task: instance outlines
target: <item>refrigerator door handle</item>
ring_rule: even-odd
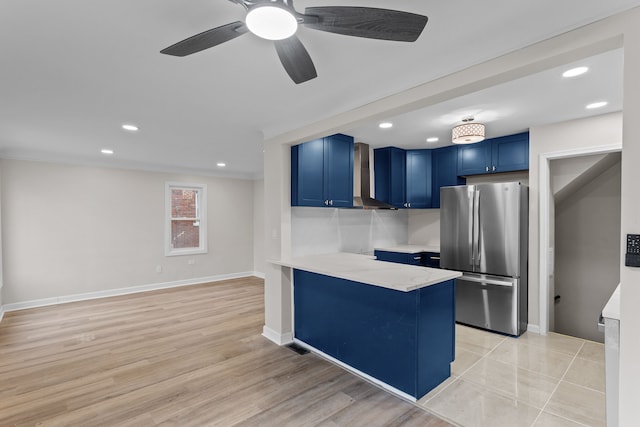
[[[496,278],[490,278],[486,276],[472,276],[464,274],[459,279],[466,281],[479,283],[484,284],[496,285],[500,286],[509,287],[513,287],[517,283],[517,279],[509,278],[504,279]]]
[[[479,240],[480,242],[480,211],[479,207],[480,201],[480,189],[476,188],[474,192],[473,211],[473,220],[474,224],[473,231],[473,256],[475,260],[475,265],[480,266],[481,259]]]
[[[469,186],[467,191],[468,199],[468,208],[469,212],[468,229],[468,244],[469,252],[470,256],[469,265],[474,266],[474,250],[473,246],[474,224],[474,200],[475,186]]]

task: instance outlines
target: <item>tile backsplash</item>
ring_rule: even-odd
[[[372,253],[374,247],[404,244],[408,243],[408,214],[406,210],[372,210],[350,209],[336,209],[301,207],[292,207],[291,211],[292,241],[292,256],[300,256],[314,254],[340,252],[363,253]]]

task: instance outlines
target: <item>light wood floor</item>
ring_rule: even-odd
[[[250,278],[59,305],[7,313],[0,325],[0,426],[18,425],[71,426],[236,426],[418,426],[441,427],[449,424],[311,354],[300,355],[287,348],[277,346],[260,335],[263,323],[263,286],[260,279]]]

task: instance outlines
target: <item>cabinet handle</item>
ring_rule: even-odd
[[[404,203],[403,205],[406,209],[407,206],[408,208],[407,203]]]
[[[329,205],[328,200],[325,200],[324,202],[325,206],[328,206]]]
[[[492,171],[495,172],[496,170],[496,166],[492,166]]]
[[[430,259],[433,260],[440,260],[440,256],[431,256]]]
[[[332,206],[333,206],[333,200],[329,200],[329,205]]]
[[[411,203],[409,203],[407,204],[410,209],[411,207]]]
[[[414,256],[413,259],[416,260],[421,260],[421,257],[419,256]]]
[[[489,166],[486,166],[485,169],[486,172],[489,172]]]

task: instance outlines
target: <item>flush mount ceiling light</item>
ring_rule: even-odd
[[[603,107],[607,105],[608,103],[604,101],[600,101],[602,102],[597,102],[589,104],[585,107],[588,109],[595,109]]]
[[[589,68],[585,66],[581,66],[581,67],[572,68],[572,69],[566,71],[561,75],[564,77],[575,77],[583,74],[587,72]]]
[[[439,140],[439,138],[437,137],[430,137],[426,139],[426,142],[432,143],[434,142],[438,142]]]
[[[389,122],[384,122],[379,124],[379,128],[384,129],[388,129],[393,127],[393,124]]]
[[[140,129],[136,126],[131,124],[123,124],[122,127],[122,129],[129,131],[130,131],[134,132],[139,130]]]
[[[464,123],[456,126],[452,129],[452,142],[456,144],[469,144],[479,142],[485,139],[485,125],[481,123],[473,122],[474,118],[473,117],[469,117],[462,120]]]
[[[219,167],[226,167],[226,163],[222,162],[218,162],[217,165]]]
[[[104,148],[106,149],[101,149],[101,153],[105,155],[113,155],[114,153],[115,152],[111,149],[108,149]]]
[[[264,39],[271,40],[281,40],[289,38],[296,33],[298,25],[296,17],[288,10],[282,7],[266,4],[253,7],[247,12],[245,23],[248,29],[254,34]]]

